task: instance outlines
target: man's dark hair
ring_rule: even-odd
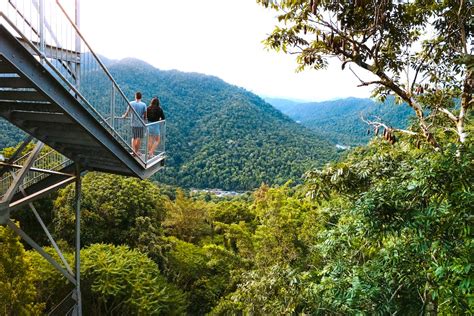
[[[142,93],[140,92],[136,92],[135,94],[135,98],[138,100],[142,99]]]

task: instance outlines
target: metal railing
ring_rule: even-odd
[[[74,20],[70,18],[69,12],[74,11],[75,20],[79,20],[78,11],[67,7],[67,2],[56,0],[0,0],[0,21],[2,17],[7,23],[7,27],[40,61],[43,65],[97,120],[125,149],[132,153],[133,127],[140,127],[143,131],[140,152],[136,154],[139,160],[146,165],[160,153],[164,153],[165,133],[164,122],[160,122],[160,144],[153,153],[148,152],[148,143],[153,142],[154,136],[149,132],[152,125],[146,123],[133,108],[129,111],[130,115],[124,119],[120,119],[130,106],[127,98],[98,56],[94,52],[82,35]]]
[[[42,180],[50,175],[47,172],[35,171],[34,170],[60,171],[73,162],[66,157],[55,151],[49,148],[43,150],[39,157],[35,160],[32,167],[32,171],[29,171],[23,181],[21,188],[25,189],[30,186]],[[10,186],[14,179],[12,173],[6,172],[0,179],[0,198],[4,195]],[[30,155],[26,154],[13,162],[12,164],[19,167],[12,169],[13,174],[20,172],[21,168]]]

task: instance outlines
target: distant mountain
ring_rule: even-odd
[[[400,128],[406,127],[413,112],[406,104],[396,105],[393,97],[389,97],[384,103],[379,103],[369,99],[353,98],[349,98],[331,101],[304,103],[297,103],[288,100],[274,99],[265,99],[276,108],[297,122],[317,132],[329,140],[337,144],[349,146],[359,145],[367,143],[371,136],[367,135],[367,126],[361,119],[361,115],[365,118],[373,119],[375,117],[380,117],[383,121],[389,125]]]
[[[282,112],[286,114],[285,112],[286,110],[290,110],[294,107],[302,103],[295,101],[286,99],[276,98],[272,98],[264,97],[263,99],[268,103],[275,107]]]
[[[205,188],[218,188],[228,190],[249,190],[264,184],[282,184],[291,179],[299,181],[302,174],[310,168],[327,162],[337,157],[336,147],[316,133],[296,123],[259,97],[243,89],[226,83],[219,78],[195,73],[185,73],[177,71],[161,71],[142,61],[134,59],[127,59],[116,61],[101,57],[127,96],[132,99],[135,91],[142,91],[145,102],[149,102],[152,96],[159,96],[167,118],[167,158],[165,171],[157,174],[157,180],[167,183],[184,187]],[[24,133],[1,119],[0,148],[17,144],[23,137]],[[109,89],[102,77],[98,77],[90,88],[96,97],[95,104],[107,104],[106,99]]]
[[[0,149],[7,147],[11,147],[14,146],[23,140],[26,135],[26,134],[19,129],[14,126],[4,119],[5,118],[0,117]]]
[[[140,90],[144,96],[144,101],[148,102],[152,96],[156,95],[160,97],[167,119],[167,169],[158,175],[158,180],[168,183],[186,187],[207,188],[219,188],[229,190],[243,190],[255,188],[264,182],[270,184],[281,184],[290,179],[300,179],[301,175],[312,166],[320,165],[336,157],[335,147],[317,134],[304,127],[297,124],[259,97],[241,88],[228,84],[216,77],[193,73],[185,73],[177,71],[161,71],[144,62],[134,59],[127,59],[111,64],[110,71],[126,94],[131,99],[135,91]]]

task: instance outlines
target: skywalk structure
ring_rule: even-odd
[[[73,290],[65,299],[52,310],[51,314],[82,314],[80,287],[80,212],[81,174],[87,171],[97,171],[137,177],[145,180],[163,167],[165,156],[165,121],[146,124],[132,108],[128,117],[121,118],[129,106],[129,101],[109,72],[79,31],[79,0],[0,0],[0,115],[28,135],[10,158],[0,162],[0,224],[9,226],[71,282]],[[76,186],[76,252],[74,268],[67,262],[32,203],[36,199],[73,182]],[[29,207],[44,230],[60,260],[55,260],[11,220],[10,216],[16,209]],[[144,136],[140,153],[133,155],[131,146],[132,124],[144,129]],[[153,124],[158,124],[161,132],[160,143],[150,156],[148,148],[148,131]]]

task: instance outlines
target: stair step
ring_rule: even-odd
[[[20,77],[0,77],[0,88],[30,88],[32,87],[30,83],[26,80]]]
[[[8,63],[3,61],[0,61],[0,74],[16,74],[17,72],[17,70]]]
[[[0,101],[0,115],[6,116],[10,113],[14,111],[30,111],[53,112],[57,113],[60,109],[58,106],[50,103],[44,103],[22,102],[8,102]]]
[[[47,101],[47,99],[41,94],[36,91],[32,90],[0,90],[0,100],[4,100],[25,101]]]
[[[73,124],[73,121],[67,116],[63,113],[53,112],[27,111],[19,110],[15,110],[11,112],[11,119],[18,121],[30,121],[45,122],[61,124],[62,123],[68,124]]]

